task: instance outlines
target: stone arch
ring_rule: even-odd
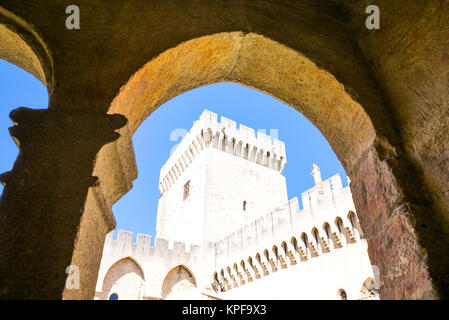
[[[238,83],[266,93],[284,102],[303,114],[317,127],[330,144],[355,186],[357,182],[359,171],[363,167],[365,162],[369,162],[370,169],[378,165],[378,156],[375,146],[377,137],[373,122],[363,106],[330,72],[318,66],[304,54],[261,34],[236,32],[225,32],[204,36],[186,41],[162,53],[147,63],[129,79],[111,103],[108,112],[121,114],[127,117],[131,133],[155,110],[166,101],[182,93],[200,86],[225,81]],[[264,151],[254,146],[250,156],[252,161],[261,162],[260,156]],[[366,193],[353,192],[356,204],[365,201]],[[217,141],[224,149],[227,137],[225,134],[221,134],[223,140]],[[278,163],[281,168],[286,164],[282,157]],[[324,90],[327,95],[321,95]]]
[[[272,247],[272,251],[274,254],[274,256],[277,260],[279,257],[279,251],[277,245],[275,245]]]
[[[300,236],[301,242],[305,247],[307,249],[309,245],[308,238],[307,234],[304,232],[302,232]]]
[[[0,24],[12,19],[17,27],[35,35],[23,21],[28,21],[48,40],[49,52],[60,52],[54,57],[60,71],[58,97],[50,101],[55,108],[105,111],[111,99],[137,68],[159,53],[169,51],[162,64],[156,64],[149,71],[156,81],[150,87],[135,85],[134,90],[152,90],[154,95],[138,101],[143,108],[151,107],[184,89],[219,81],[238,81],[282,98],[295,89],[283,76],[292,73],[326,79],[320,72],[297,72],[298,66],[290,62],[284,50],[269,50],[260,44],[254,32],[259,32],[297,51],[310,55],[310,60],[328,70],[346,87],[345,91],[363,104],[377,124],[376,132],[387,136],[375,140],[375,146],[362,147],[371,139],[352,140],[353,132],[349,127],[347,138],[354,146],[330,142],[329,137],[335,134],[330,127],[325,134],[351,178],[351,186],[363,228],[366,232],[370,254],[390,283],[385,290],[385,297],[438,297],[433,281],[444,296],[448,297],[447,274],[449,259],[439,260],[448,247],[435,244],[440,238],[447,239],[447,200],[442,193],[447,190],[445,132],[432,142],[427,141],[447,123],[437,120],[436,105],[445,111],[446,96],[429,104],[427,99],[445,88],[447,70],[445,41],[447,32],[443,26],[447,12],[436,14],[433,6],[418,4],[410,8],[410,17],[403,28],[421,28],[420,21],[432,21],[425,29],[435,36],[418,41],[410,31],[406,36],[396,28],[386,31],[386,37],[360,30],[358,26],[363,25],[360,6],[341,1],[317,7],[312,1],[299,4],[267,2],[224,5],[219,2],[195,4],[200,13],[212,13],[217,18],[215,24],[203,23],[204,14],[191,15],[185,4],[170,7],[165,4],[142,4],[143,8],[156,5],[159,10],[142,10],[142,19],[129,20],[134,6],[125,6],[112,27],[98,29],[91,19],[109,16],[109,7],[85,4],[85,11],[97,13],[84,15],[91,27],[86,41],[98,36],[100,46],[85,46],[87,42],[79,41],[77,46],[61,48],[61,32],[49,21],[58,21],[59,11],[33,5],[22,6],[8,0],[0,8]],[[154,33],[141,31],[168,25],[174,10],[192,27],[164,29],[164,37],[154,38]],[[409,276],[397,275],[393,263],[408,257],[411,262],[416,255],[429,258],[425,268],[420,261],[409,266]],[[241,30],[233,40],[231,35],[209,41],[191,43],[189,39],[201,37],[226,30]],[[290,105],[307,109],[314,104],[313,97],[321,94],[304,95],[303,99],[285,101]],[[129,32],[134,32],[135,39],[126,50],[111,50],[129,37]],[[427,188],[412,188],[415,172],[425,177],[418,177],[432,192],[425,198]],[[86,94],[93,82],[102,78],[108,78],[97,92]],[[396,25],[396,10],[385,10],[385,17],[390,25]],[[166,50],[182,41],[190,42],[184,48],[187,53]],[[105,54],[103,61],[92,61],[92,57],[98,47]],[[398,64],[412,49],[417,49],[409,64]],[[391,239],[386,231],[402,229],[391,245],[385,246]],[[405,44],[386,51],[375,49],[387,46],[391,41]],[[315,123],[324,119],[312,111],[306,116]],[[299,79],[297,85],[305,89],[312,87],[307,79]],[[72,70],[83,70],[83,77],[69,79]],[[392,289],[409,287],[418,281],[418,288],[410,292]],[[74,64],[73,57],[84,46],[86,50]],[[326,116],[346,126],[332,111]],[[277,84],[267,76],[270,72],[279,75]],[[81,212],[83,205],[76,204],[69,212]],[[249,76],[247,68],[260,69],[260,73]],[[123,105],[139,107],[130,97]],[[9,204],[1,204],[12,212],[17,203]],[[51,277],[60,278],[62,271],[51,271]],[[386,108],[381,107],[384,103],[380,92],[391,104]],[[435,54],[428,53],[426,43],[432,44]],[[169,70],[169,75],[158,77],[159,70]],[[271,59],[285,68],[273,68]],[[382,1],[387,9],[395,8],[387,1]],[[414,243],[405,250],[402,246],[404,242]],[[327,92],[328,86],[320,85],[318,90]],[[395,259],[389,259],[396,252],[403,252]],[[142,112],[136,112],[139,118],[146,118]],[[21,207],[32,207],[25,200]],[[168,14],[152,16],[156,11]],[[165,86],[169,81],[181,84]],[[323,99],[332,101],[333,97],[326,95]],[[259,59],[251,59],[252,54],[259,55]],[[28,229],[36,227],[32,220]],[[127,29],[118,27],[127,22]],[[48,289],[56,295],[59,290]],[[40,204],[33,207],[52,207]],[[394,129],[390,123],[399,123]],[[416,125],[423,124],[425,131]],[[355,117],[356,111],[347,115]],[[19,32],[26,39],[26,32]],[[63,280],[57,285],[63,288]],[[398,134],[390,133],[397,128]],[[42,269],[48,267],[46,260]]]
[[[328,140],[346,169],[350,163],[357,162],[362,153],[373,143],[375,136],[373,125],[361,106],[346,92],[344,87],[328,72],[318,67],[304,55],[264,36],[252,33],[231,32],[210,35],[190,40],[164,52],[149,62],[145,66],[135,73],[113,101],[109,109],[109,113],[119,113],[125,115],[129,120],[132,132],[156,109],[165,102],[182,93],[203,85],[226,81],[235,82],[254,88],[271,95],[295,108],[313,122]],[[245,53],[235,56],[235,49],[245,46]],[[329,96],[325,98],[319,92],[327,87]],[[233,70],[227,70],[231,63],[240,67]],[[328,122],[329,117],[335,119],[332,124]],[[260,68],[254,69],[255,63],[260,64]],[[273,55],[272,59],[267,59],[266,54]],[[131,98],[133,102],[132,108],[128,102]],[[280,54],[284,59],[276,59]],[[207,59],[212,55],[214,59]],[[178,72],[182,69],[183,73]]]
[[[339,289],[337,293],[340,300],[346,300],[348,299],[347,294],[347,292],[343,289]]]
[[[324,222],[326,223],[323,223],[323,227],[322,227],[328,239],[331,238],[332,234],[331,228],[328,222]]]
[[[269,251],[266,249],[265,248],[263,255],[264,253],[264,257],[269,261],[270,257]]]
[[[287,257],[288,253],[288,246],[286,242],[284,240],[281,244],[281,248],[283,249],[284,256],[285,254]]]
[[[337,229],[340,236],[340,241],[342,246],[345,246],[351,244],[349,243],[353,243],[353,239],[351,239],[351,237],[348,233],[348,231],[345,226],[344,223],[343,219],[341,217],[337,216],[334,221],[334,223]]]
[[[232,154],[236,156],[238,156],[237,151],[239,151],[235,149],[237,149],[236,146],[237,148],[237,143],[236,143],[237,141],[235,137],[232,137],[231,142],[231,146]]]
[[[327,250],[326,246],[324,245],[322,240],[320,236],[319,230],[315,227],[314,226],[311,230],[311,234],[314,242],[314,244],[316,247],[316,254],[318,255],[322,253],[325,253]]]
[[[361,238],[364,238],[363,231],[360,225],[360,223],[358,219],[356,214],[352,211],[349,211],[347,217],[347,218],[351,225],[354,231],[355,229]]]
[[[175,300],[188,299],[198,299],[199,297],[198,292],[196,288],[197,287],[196,280],[192,272],[185,265],[180,265],[175,267],[169,271],[164,279],[162,287],[161,295],[162,299],[171,299]]]
[[[145,282],[144,274],[141,268],[135,260],[129,256],[113,263],[104,276],[102,286],[102,291],[100,297],[101,300],[108,300],[111,293],[116,293],[121,300],[138,300],[143,299]]]

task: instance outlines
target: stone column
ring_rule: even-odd
[[[19,155],[11,171],[1,175],[1,181],[5,186],[0,202],[0,299],[60,299],[72,296],[66,290],[67,268],[76,260],[79,264],[70,270],[73,276],[71,286],[76,287],[76,272],[82,277],[91,277],[89,283],[93,281],[93,289],[80,288],[74,296],[78,298],[89,299],[93,297],[98,268],[105,236],[115,225],[115,221],[96,216],[85,212],[89,189],[93,192],[98,184],[98,179],[92,175],[95,159],[100,149],[105,145],[117,139],[120,135],[116,130],[126,125],[127,121],[123,116],[70,111],[34,110],[26,108],[19,108],[11,112],[10,117],[15,125],[10,128],[10,133],[20,149]],[[86,233],[96,235],[91,238],[85,236]],[[102,239],[99,243],[92,239]],[[92,259],[95,263],[85,263]]]

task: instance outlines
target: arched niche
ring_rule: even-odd
[[[143,299],[145,282],[144,274],[141,268],[134,259],[127,257],[115,262],[108,270],[103,280],[102,291],[100,297],[101,300],[106,300],[110,298],[111,294],[116,294],[120,300],[139,300]]]
[[[191,271],[186,267],[182,265],[179,265],[170,270],[166,276],[163,283],[161,295],[162,299],[173,300],[180,300],[197,299],[199,298],[199,294],[196,288],[196,280]]]

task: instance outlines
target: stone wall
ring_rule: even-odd
[[[135,261],[129,258],[124,258],[124,259],[117,261],[108,271],[105,276],[101,293],[98,297],[102,300],[108,299],[113,293],[117,294],[119,300],[139,300],[143,298],[143,293],[145,280],[142,271]]]

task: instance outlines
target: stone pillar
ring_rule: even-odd
[[[81,281],[80,286],[93,281],[93,289],[80,288],[79,293],[72,296],[85,299],[93,298],[95,285],[105,236],[115,225],[115,221],[93,215],[89,208],[85,211],[89,193],[95,191],[98,186],[98,179],[92,175],[95,159],[100,149],[105,145],[117,139],[120,135],[116,130],[125,126],[127,122],[126,118],[120,115],[95,114],[78,111],[33,110],[26,108],[19,108],[11,112],[10,117],[16,126],[10,127],[10,134],[18,145],[20,152],[12,170],[0,176],[5,187],[0,202],[0,299],[61,299],[72,295],[65,290],[68,266],[77,260],[77,265],[70,270],[75,278],[78,270],[81,278],[88,276],[90,280],[86,282]],[[76,287],[76,277],[70,284]],[[94,234],[90,239],[86,234]],[[85,263],[91,259],[95,263]]]

